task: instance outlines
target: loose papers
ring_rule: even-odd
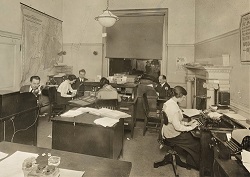
[[[119,123],[119,119],[115,119],[106,117],[102,117],[104,118],[101,118],[94,120],[94,123],[98,125],[101,125],[105,127],[111,127],[117,123],[118,121]]]
[[[196,116],[194,115],[199,115],[200,113],[200,111],[196,109],[181,109],[183,110],[183,114],[184,114],[189,117]]]

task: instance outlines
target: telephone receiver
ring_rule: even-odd
[[[250,136],[245,136],[243,139],[241,144],[243,149],[250,151]]]

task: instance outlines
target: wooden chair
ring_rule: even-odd
[[[191,166],[188,164],[182,161],[181,160],[179,155],[176,150],[177,146],[177,145],[169,141],[165,138],[163,137],[162,132],[159,133],[158,142],[159,142],[161,146],[167,146],[169,150],[168,151],[166,155],[164,156],[163,160],[155,162],[154,163],[154,168],[159,168],[157,167],[163,166],[168,164],[172,164],[173,169],[176,177],[179,177],[179,174],[177,169],[177,165],[178,165],[187,169],[191,169]],[[168,123],[168,118],[165,112],[163,111],[162,110],[161,115],[163,118],[162,122],[161,123],[161,130],[164,123],[166,126]]]
[[[49,120],[50,122],[51,117],[55,117],[56,115],[60,115],[62,113],[66,110],[67,101],[60,101],[60,98],[58,97],[61,97],[59,92],[58,94],[56,87],[49,87],[48,91],[48,95],[50,103]]]
[[[143,136],[145,135],[146,131],[148,128],[157,130],[158,131],[160,130],[161,120],[160,114],[159,114],[155,111],[151,112],[149,109],[148,99],[147,97],[147,93],[143,93],[142,98],[143,99],[142,102],[145,116],[144,123],[143,132]]]

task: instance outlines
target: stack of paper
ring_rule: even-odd
[[[250,172],[250,152],[247,151],[243,149],[241,153],[242,158],[242,162],[246,169]]]
[[[62,114],[61,113],[61,117],[74,117],[79,115],[83,113],[82,112],[78,110],[70,110],[66,112]]]
[[[85,107],[80,107],[82,108],[78,108],[77,111],[79,111],[83,113],[90,113],[91,114],[100,116],[101,115],[99,110],[95,108]]]
[[[115,119],[125,118],[132,117],[128,114],[120,111],[114,110],[113,110],[105,108],[101,108],[100,110],[99,108],[99,111],[101,115],[101,116],[106,117],[107,117]]]
[[[216,112],[211,112],[207,114],[209,115],[208,116],[212,119],[219,120],[222,115],[223,114],[220,114]]]
[[[196,109],[183,109],[183,114],[184,114],[189,117],[196,116],[194,115],[199,115],[200,113],[200,111]]]
[[[101,125],[105,127],[111,127],[117,123],[118,122],[120,121],[117,119],[107,118],[109,117],[104,117],[102,118],[101,118],[94,120],[94,123],[98,125]]]

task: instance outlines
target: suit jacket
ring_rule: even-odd
[[[157,93],[158,91],[159,95],[159,98],[167,98],[168,96],[168,91],[170,90],[170,86],[166,81],[163,86],[160,84],[159,83],[155,89]]]
[[[77,90],[81,84],[88,80],[89,79],[84,78],[84,80],[85,81],[81,82],[79,77],[78,77],[75,82],[75,83],[71,85],[74,90]]]
[[[85,91],[84,85],[81,84],[85,84],[83,83],[89,79],[84,78],[84,80],[85,81],[81,82],[79,77],[78,77],[75,82],[75,83],[70,86],[75,90],[77,90],[77,92],[76,96],[79,97],[84,95],[84,91]]]
[[[40,94],[33,94],[37,97],[39,104],[39,106],[43,106],[48,104],[49,103],[49,99],[48,96],[43,95],[40,89],[40,88],[39,86]],[[30,92],[30,85],[25,85],[20,88],[20,93]]]
[[[30,86],[31,85],[25,85],[20,88],[20,93],[29,92]]]

